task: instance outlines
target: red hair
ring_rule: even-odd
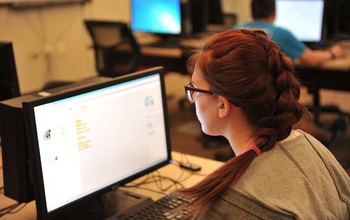
[[[300,120],[304,107],[298,103],[300,92],[300,85],[294,74],[292,63],[283,55],[276,44],[269,39],[264,31],[258,30],[240,30],[236,29],[226,31],[212,37],[203,48],[191,56],[188,61],[187,67],[192,74],[195,64],[201,69],[204,78],[208,83],[211,91],[225,97],[233,104],[242,108],[246,118],[255,130],[254,136],[258,148],[263,152],[272,149],[278,141],[285,139],[290,134],[293,125]],[[225,191],[232,187],[253,161],[256,155],[253,150],[233,158],[193,187],[178,190],[184,194],[195,199],[190,206],[196,210],[195,216],[199,216],[209,209],[220,197]]]

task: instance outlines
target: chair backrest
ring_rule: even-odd
[[[123,22],[106,21],[102,21],[86,20],[85,24],[92,38],[94,48],[95,52],[96,68],[100,76],[114,77],[130,73],[136,70],[138,66],[140,55],[140,47],[132,33],[127,24]]]

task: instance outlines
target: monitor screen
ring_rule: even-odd
[[[71,205],[97,193],[111,190],[141,176],[157,169],[171,162],[171,151],[167,119],[166,99],[163,72],[162,68],[153,68],[82,88],[69,90],[56,95],[48,96],[35,101],[23,103],[24,116],[30,151],[30,156],[35,176],[34,187],[38,216],[44,218],[61,213]]]
[[[13,98],[20,96],[20,92],[17,74],[14,55],[12,44],[13,43],[7,42],[0,42],[0,101]]]
[[[322,41],[323,33],[323,24],[324,4],[324,0],[276,0],[276,17],[275,24],[285,28],[292,32],[300,41],[308,43],[319,43]]]
[[[174,35],[180,35],[182,30],[181,25],[181,0],[131,0],[131,28],[133,31],[137,31],[157,34]]]

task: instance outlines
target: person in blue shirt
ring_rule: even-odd
[[[273,24],[275,20],[276,16],[276,11],[275,0],[251,0],[251,10],[253,21],[236,25],[232,28],[241,28],[258,29],[262,29],[266,31],[268,35],[273,41],[277,43],[283,53],[293,60],[298,59],[305,65],[313,66],[317,66],[328,60],[346,56],[346,52],[337,44],[331,47],[326,50],[313,50],[307,47],[304,43],[300,41],[288,30],[284,28],[277,26]]]
[[[281,51],[293,61],[298,60],[302,63],[309,66],[318,66],[328,60],[346,56],[346,52],[337,44],[325,50],[313,50],[309,48],[295,37],[291,31],[273,24],[276,17],[276,4],[275,0],[251,0],[251,10],[253,21],[247,22],[248,23],[237,24],[232,27],[234,29],[261,29],[265,31],[271,40],[277,43]],[[340,118],[333,123],[329,129],[322,128],[316,125],[310,117],[304,115],[300,121],[294,127],[305,131],[311,134],[327,146],[331,145],[340,134],[344,133],[347,126],[347,121],[342,118]]]

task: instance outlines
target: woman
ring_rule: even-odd
[[[227,162],[219,169],[193,187],[180,190],[183,194],[196,199],[189,206],[195,210],[194,218],[205,219],[349,219],[350,205],[350,181],[349,177],[333,156],[323,145],[310,135],[300,130],[293,130],[292,126],[300,120],[304,107],[298,103],[300,85],[294,74],[292,64],[280,51],[277,45],[268,39],[264,31],[258,30],[229,30],[212,37],[202,49],[191,57],[188,62],[189,69],[192,74],[192,81],[185,86],[187,98],[196,105],[196,113],[204,133],[211,135],[221,135],[227,138],[236,156]]]

